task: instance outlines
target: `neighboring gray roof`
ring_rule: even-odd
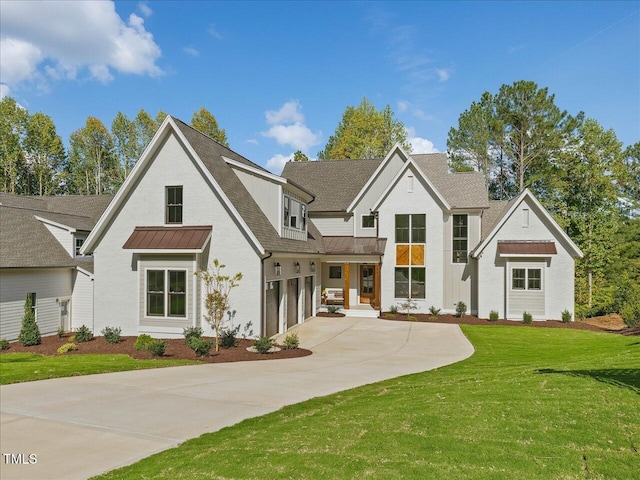
[[[264,169],[177,119],[172,117],[178,127],[197,154],[229,200],[252,232],[266,251],[280,252],[325,253],[321,235],[311,220],[308,223],[308,238],[306,242],[282,238],[264,214],[230,166],[224,161],[223,156],[255,168]]]
[[[336,212],[345,211],[375,171],[382,161],[380,158],[360,160],[330,160],[299,162],[288,162],[283,169],[281,176],[298,184],[316,196],[315,201],[309,205],[309,212]]]
[[[302,162],[288,162],[283,169],[282,176],[299,184],[316,196],[316,200],[308,206],[311,212],[344,212],[355,198],[381,163],[382,159],[357,159],[355,160],[329,160]],[[443,153],[411,155],[413,159],[452,208],[485,208],[489,207],[483,174],[476,172],[449,173],[447,155]]]
[[[29,268],[74,267],[80,263],[77,259],[72,258],[37,217],[43,218],[75,229],[89,231],[94,227],[97,220],[113,197],[109,196],[80,196],[40,197],[0,194],[0,268]],[[92,272],[93,259],[83,259],[80,266]],[[86,216],[78,214],[87,212]]]

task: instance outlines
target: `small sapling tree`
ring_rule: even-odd
[[[215,350],[219,352],[219,342],[225,322],[225,315],[230,309],[230,302],[229,298],[232,289],[237,286],[242,278],[242,274],[237,272],[234,276],[224,275],[222,272],[226,265],[220,263],[218,259],[214,259],[211,266],[206,270],[200,270],[194,273],[203,281],[205,296],[205,319],[211,326],[215,333]]]
[[[407,319],[408,320],[416,320],[414,319],[416,318],[411,316],[411,311],[417,309],[417,302],[411,298],[407,298],[404,302],[400,304],[400,308],[406,311]]]

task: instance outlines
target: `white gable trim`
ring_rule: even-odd
[[[285,184],[288,182],[283,178],[271,173],[263,171],[257,168],[249,166],[238,161],[222,156],[224,161],[231,166],[263,178],[270,181],[281,184]]]
[[[76,229],[60,223],[41,217],[34,215],[35,218],[40,221],[47,224],[60,228],[69,232],[70,233],[75,233]]]
[[[93,279],[93,273],[79,266],[76,266],[76,269],[80,272],[87,276],[91,279]]]
[[[575,257],[581,258],[585,255],[558,224],[549,213],[531,192],[527,187],[519,196],[509,209],[502,217],[498,223],[484,240],[469,254],[474,258],[479,258],[483,251],[510,217],[517,208],[521,205],[525,198],[529,198],[542,214],[545,219],[547,219],[553,231],[566,242]]]
[[[348,213],[352,213],[356,206],[389,162],[392,157],[396,152],[407,161],[411,158],[403,149],[399,143],[396,143],[365,184],[348,207],[346,211]]]
[[[214,191],[219,197],[224,205],[232,214],[259,254],[264,254],[265,250],[229,200],[188,141],[177,126],[172,117],[168,115],[163,122],[120,189],[105,211],[81,248],[81,254],[91,251],[102,236],[110,221],[121,206],[135,183],[141,176],[147,164],[151,161],[161,142],[170,131],[174,133],[192,158],[202,174],[208,181]]]
[[[451,210],[450,206],[428,178],[411,157],[409,157],[405,164],[397,173],[389,184],[374,203],[370,211],[377,211],[380,206],[389,194],[408,170],[411,169],[418,179],[420,179],[427,189],[432,191],[441,207],[445,210]]]

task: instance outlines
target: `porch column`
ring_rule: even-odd
[[[344,288],[343,290],[344,302],[343,309],[349,309],[349,303],[350,305],[349,296],[350,274],[350,264],[345,262],[343,266],[344,278]]]
[[[381,274],[380,263],[376,263],[374,266],[374,309],[380,310],[381,304],[381,293],[380,272]]]

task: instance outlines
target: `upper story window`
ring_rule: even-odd
[[[395,237],[396,243],[426,243],[426,214],[402,214],[395,216]]]
[[[81,249],[86,239],[85,237],[74,237],[75,256],[78,257],[87,256],[91,256],[91,253],[83,255],[81,253]]]
[[[452,253],[452,263],[468,263],[468,215],[464,214],[454,214],[453,217]]]
[[[307,226],[307,206],[303,203],[289,196],[285,195],[283,205],[283,224],[285,227],[297,230],[305,231]]]
[[[375,228],[375,216],[373,215],[362,215],[361,220],[361,228],[364,229],[370,229]]]
[[[168,224],[181,224],[183,220],[183,186],[168,186],[166,189],[166,215],[165,222]]]
[[[395,216],[396,261],[394,297],[399,298],[425,298],[426,292],[425,246],[426,240],[426,214],[404,214]]]

